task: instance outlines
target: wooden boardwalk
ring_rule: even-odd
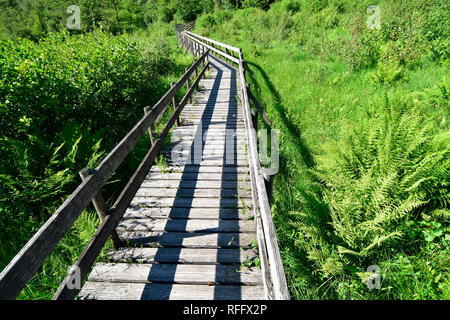
[[[176,25],[175,33],[178,39],[180,53],[190,53],[194,59],[193,63],[160,99],[157,103],[144,109],[144,115],[113,149],[107,154],[95,168],[87,167],[80,171],[82,181],[0,273],[0,299],[15,299],[41,267],[91,201],[101,221],[99,226],[53,295],[53,300],[92,299],[225,299],[233,300],[250,299],[268,299],[285,300],[290,298],[270,207],[271,181],[275,173],[263,167],[259,161],[257,129],[259,116],[272,131],[272,124],[250,89],[245,75],[253,76],[241,49],[189,32],[193,25]],[[147,139],[150,134],[151,146],[114,202],[107,206],[100,191],[141,139]],[[108,253],[105,261],[99,262],[98,258],[108,239],[112,240],[114,251]],[[278,143],[271,141],[270,156],[278,154]],[[164,127],[156,133],[154,129],[164,120]],[[160,154],[165,161],[157,161]],[[180,100],[180,90],[184,91]]]
[[[96,263],[79,295],[80,299],[264,299],[264,291],[259,261],[248,163],[247,159],[245,131],[242,107],[236,98],[241,96],[238,79],[239,75],[234,68],[210,55],[210,70],[206,78],[201,81],[192,103],[185,106],[180,117],[181,124],[171,131],[172,145],[161,152],[165,159],[165,164],[152,167],[130,204],[116,230],[121,238],[127,241],[127,245],[108,253],[108,261]]]

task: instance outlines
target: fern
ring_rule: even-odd
[[[299,238],[296,244],[305,251],[319,273],[325,275],[337,275],[345,271],[345,266],[363,261],[376,261],[381,251],[392,252],[404,240],[408,230],[406,221],[413,221],[420,218],[420,213],[435,212],[440,218],[448,216],[445,211],[449,203],[449,132],[436,129],[433,120],[425,117],[413,106],[405,102],[398,101],[391,103],[387,100],[379,117],[374,117],[357,125],[347,124],[343,129],[340,142],[330,141],[324,145],[322,155],[317,157],[317,167],[310,172],[325,186],[322,191],[324,206],[327,210],[327,214],[320,213],[312,208],[304,207],[301,212],[295,213],[292,224],[299,232]],[[302,194],[303,204],[311,203],[311,195]],[[326,217],[325,224],[319,217]]]

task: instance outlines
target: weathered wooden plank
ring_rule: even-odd
[[[207,141],[212,141],[216,140],[218,141],[222,141],[226,139],[230,139],[230,135],[235,141],[244,142],[246,145],[246,139],[244,135],[236,131],[230,134],[224,130],[220,131],[206,131],[202,132],[202,140],[206,142]],[[192,130],[186,130],[180,127],[173,131],[171,135],[172,139],[177,141],[188,140],[192,141],[193,138],[196,137],[196,132],[192,132]]]
[[[199,141],[193,142],[184,142],[182,141],[176,144],[176,149],[166,149],[163,151],[172,151],[169,153],[177,158],[180,156],[187,156],[196,152],[201,152],[203,157],[216,156],[225,160],[230,156],[234,156],[238,158],[244,159],[246,158],[246,154],[245,150],[242,145],[237,144],[234,139],[230,138],[224,144],[216,143],[204,144]],[[195,155],[199,155],[199,153],[195,153]]]
[[[225,117],[229,118],[230,121],[238,121],[236,120],[242,121],[243,119],[243,114],[236,110],[224,109],[214,109],[208,106],[199,106],[199,110],[195,111],[191,109],[192,110],[187,110],[181,114],[185,116],[187,115],[199,117],[204,119],[208,119],[208,120],[212,118],[214,120],[215,117],[221,117],[225,116]]]
[[[245,151],[246,142],[244,140],[236,141],[237,139],[231,134],[229,134],[224,137],[220,137],[205,139],[201,141],[200,137],[188,137],[192,140],[179,140],[176,144],[176,149],[190,149],[191,147],[195,147],[202,148],[202,150],[214,150],[223,151],[224,149],[230,151]],[[171,151],[170,147],[165,149],[166,150]],[[195,144],[192,143],[195,141]],[[171,147],[173,148],[175,145]]]
[[[243,121],[243,114],[238,113],[233,111],[234,112],[221,111],[223,110],[202,109],[204,110],[194,111],[186,111],[181,113],[182,118],[183,117],[195,119],[205,119],[205,118],[214,120],[214,121],[218,119],[221,120],[225,120],[222,118],[228,119],[231,121]]]
[[[212,181],[210,180],[221,181],[248,181],[249,177],[247,174],[241,173],[188,173],[190,172],[184,173],[169,173],[153,172],[149,172],[146,177],[147,180],[151,179],[162,180],[193,180],[197,181],[204,180]]]
[[[202,219],[150,219],[127,219],[120,222],[117,228],[118,230],[137,231],[152,231],[159,232],[157,231],[176,232],[200,232],[205,233],[232,232],[234,233],[239,232],[241,233],[250,232],[254,233],[256,230],[254,221],[248,220],[224,220]]]
[[[257,258],[257,253],[250,249],[213,249],[181,248],[122,248],[108,253],[108,259],[112,262],[129,262],[152,263],[164,263],[195,264],[231,264],[252,261]]]
[[[165,207],[188,208],[251,208],[252,204],[248,198],[237,199],[229,198],[222,198],[224,199],[216,198],[180,198],[158,197],[136,197],[131,201],[130,205],[138,207]]]
[[[255,245],[256,233],[209,233],[163,232],[135,231],[131,231],[119,230],[118,232],[122,239],[129,242],[132,245],[146,246],[155,248],[158,247],[168,247],[179,248],[183,247],[188,248],[238,248],[250,248]]]
[[[231,198],[251,198],[251,193],[246,190],[220,189],[182,189],[154,188],[140,188],[136,194],[137,197],[173,197],[184,198],[188,197],[203,198],[218,198],[222,197]]]
[[[225,130],[226,129],[244,129],[244,125],[243,123],[239,123],[233,122],[234,123],[229,123],[225,120],[221,121],[217,121],[211,122],[201,121],[202,129],[208,126],[208,130],[211,129]],[[201,122],[188,123],[182,122],[182,126],[186,128],[187,129],[195,130],[197,131],[199,127],[200,123]]]
[[[225,117],[218,117],[212,120],[217,123],[222,123],[225,125],[224,129],[232,128],[236,128],[244,125],[242,121],[235,121],[237,120],[230,121],[229,122],[228,117],[224,116]],[[181,117],[180,121],[183,126],[192,125],[197,125],[201,123],[204,125],[209,125],[206,122],[204,117],[189,117],[183,116],[185,117]]]
[[[242,166],[211,166],[189,165],[172,166],[160,167],[155,165],[151,167],[151,172],[184,172],[207,173],[248,173],[249,171],[248,167]]]
[[[184,265],[162,264],[139,264],[117,263],[97,263],[91,272],[88,281],[105,282],[146,283],[164,283],[187,284],[198,284],[211,285],[215,284],[250,285],[262,285],[261,277],[259,268],[246,269],[240,266],[226,265]]]
[[[104,282],[91,282],[87,282],[78,296],[78,299],[85,300],[214,300],[252,300],[263,299],[263,290],[262,286],[243,286],[223,285],[211,286],[205,285],[165,284],[122,283]]]
[[[195,145],[191,148],[192,147],[183,147],[180,143],[176,150],[171,150],[170,154],[166,148],[162,153],[170,159],[176,162],[188,159],[191,159],[191,164],[198,164],[202,160],[222,160],[222,164],[223,163],[230,165],[236,165],[236,160],[243,160],[247,159],[247,155],[242,149],[238,149],[235,143],[228,141],[225,147],[219,144],[212,145],[203,147],[199,144]]]
[[[226,140],[225,136],[221,137],[215,137],[211,136],[204,139],[203,138],[203,143],[206,145],[224,145],[227,143],[234,143],[236,146],[236,148],[240,148],[244,150],[246,145],[246,140],[242,138],[238,138],[234,137],[230,139],[228,137]],[[177,144],[182,143],[187,146],[192,145],[194,141],[194,137],[193,135],[189,136],[178,137],[173,135],[171,137],[171,142],[174,146]]]
[[[250,188],[250,183],[246,181],[222,181],[218,183],[218,181],[208,180],[199,181],[191,180],[184,180],[180,181],[176,180],[144,180],[141,186],[148,188],[160,188],[158,187],[167,188],[183,188],[190,189],[194,188],[199,189],[234,189],[239,188],[246,189]]]
[[[246,146],[246,141],[245,137],[239,136],[241,137],[235,135],[230,137],[225,135],[225,132],[224,134],[215,136],[211,134],[203,137],[203,143],[208,144],[208,143],[213,144],[223,144],[231,139],[237,146],[241,147]],[[195,138],[200,139],[192,134],[188,135],[172,134],[171,139],[172,142],[177,144],[181,142],[187,146],[192,144]]]
[[[252,212],[248,210],[240,208],[180,208],[158,207],[144,208],[137,206],[130,206],[124,214],[123,219],[142,218],[160,218],[183,219],[249,219],[252,214]]]
[[[204,114],[186,114],[186,113],[181,115],[181,116],[185,121],[189,120],[193,123],[197,124],[201,121],[203,125],[207,125],[210,123],[222,123],[231,124],[235,125],[243,123],[243,117],[238,118],[236,115],[231,113],[227,114],[220,115]]]
[[[165,150],[160,153],[166,158],[166,162],[171,165],[174,164],[199,164],[206,165],[207,162],[210,165],[247,165],[247,159],[246,155],[234,153],[230,154],[226,154],[225,159],[223,155],[216,153],[202,153],[202,157],[195,157],[187,151],[182,153],[175,153],[173,154],[169,153]]]

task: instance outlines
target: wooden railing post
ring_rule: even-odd
[[[154,135],[154,124],[152,123],[149,128],[148,130],[150,138],[151,144],[152,146],[154,143],[155,138]],[[149,106],[148,106],[143,109],[144,111],[144,115],[146,115],[152,111],[152,108]]]
[[[263,176],[265,184],[268,197],[269,203],[270,205],[272,201],[273,179],[275,177],[272,175],[268,175],[263,169]]]
[[[189,92],[190,86],[190,78],[189,76],[186,82],[187,88],[187,92]],[[188,100],[191,105],[192,103],[192,95],[189,95]],[[186,68],[186,72],[188,69],[189,68]]]
[[[101,221],[103,221],[107,215],[107,211],[104,199],[100,191],[96,193],[92,199],[92,202],[97,213]],[[123,246],[123,242],[120,238],[116,230],[114,230],[111,235],[111,237],[113,244],[114,248],[117,249]],[[87,167],[79,171],[79,174],[83,182],[90,174],[91,176],[92,172],[91,168]]]
[[[251,109],[251,118],[253,127],[255,130],[257,134],[258,131],[258,110],[256,109]],[[246,83],[247,92],[251,91],[250,90],[250,84]]]
[[[253,128],[254,128],[257,133],[258,131],[258,113],[256,109],[251,109],[251,115]]]
[[[176,112],[177,106],[176,95],[175,93],[172,99],[172,101],[174,113]],[[179,117],[177,117],[176,122],[176,126],[180,126],[180,122]],[[176,84],[173,82],[171,82],[171,87],[172,87]]]
[[[195,79],[197,79],[198,75],[198,68],[196,68],[195,71]],[[198,89],[198,88],[199,87],[195,88]]]

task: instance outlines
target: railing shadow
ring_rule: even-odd
[[[270,93],[273,98],[275,110],[277,111],[278,115],[281,120],[283,124],[287,129],[292,137],[291,141],[296,147],[298,151],[302,157],[303,161],[308,168],[312,168],[315,165],[313,157],[310,151],[303,141],[302,136],[301,130],[294,124],[291,121],[286,115],[285,109],[283,105],[282,100],[280,95],[270,80],[267,74],[262,67],[255,63],[247,61],[246,63],[251,66],[258,70],[262,77],[266,86]],[[257,90],[252,91],[255,96],[257,95]],[[254,81],[257,87],[259,85]],[[259,101],[263,101],[262,99],[258,99]]]

